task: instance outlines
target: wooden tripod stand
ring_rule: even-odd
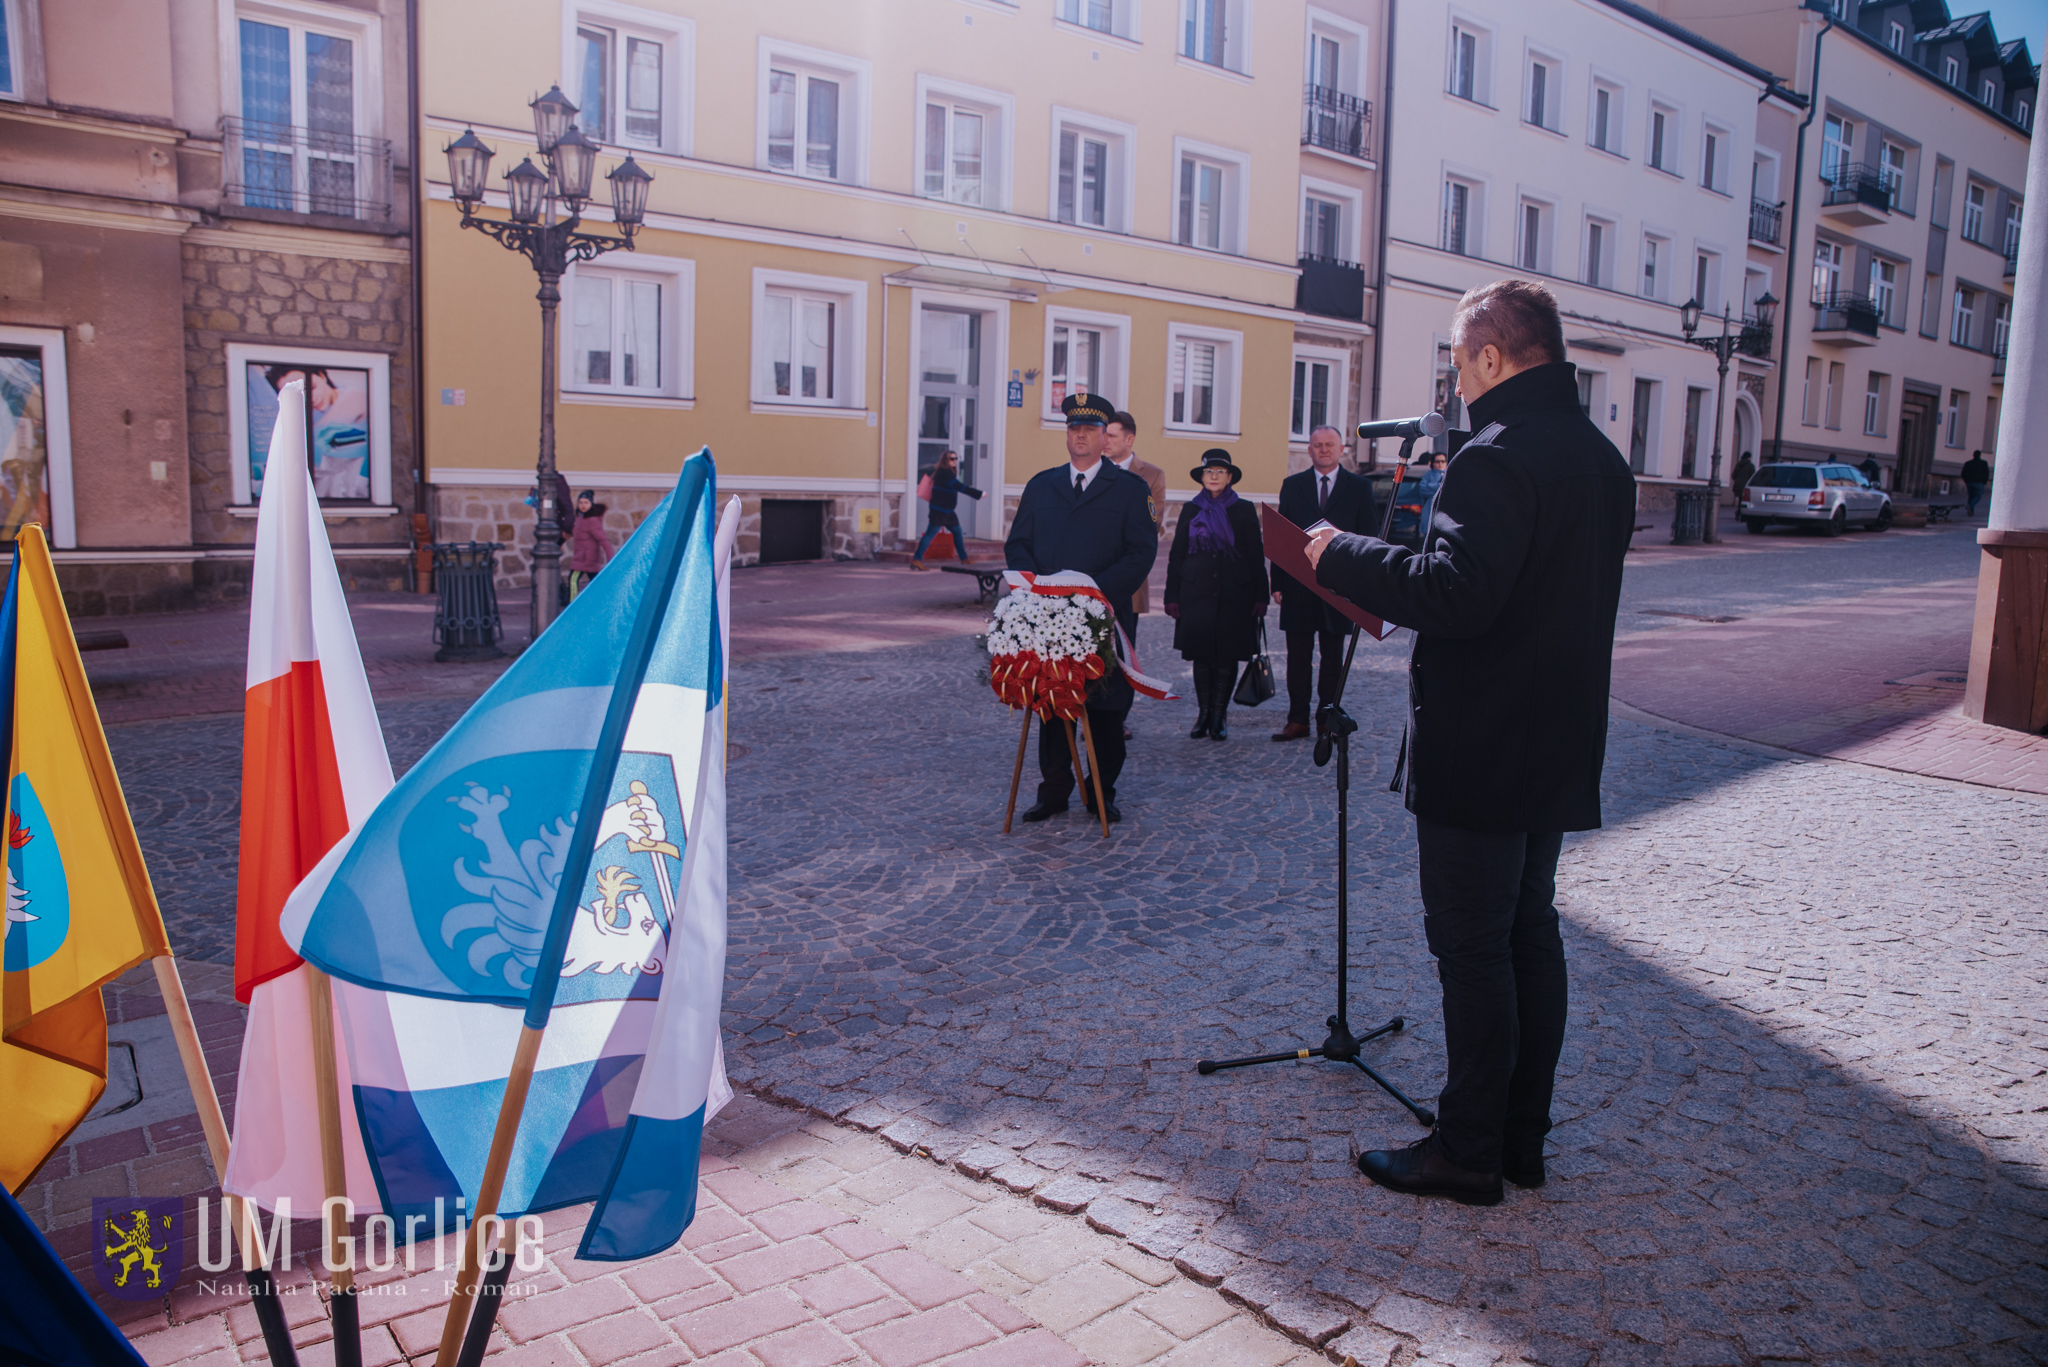
[[[1109,835],[1108,805],[1105,799],[1088,713],[1084,707],[1079,720],[1088,762],[1085,776],[1071,725],[1062,719],[1059,723],[1066,739],[1078,783],[1084,793],[1092,780],[1095,796],[1095,806],[1104,839]],[[1011,832],[1015,807],[1033,714],[1031,709],[1025,708],[1003,828],[1005,836]]]

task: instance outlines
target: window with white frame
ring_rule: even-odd
[[[753,398],[762,404],[857,409],[864,407],[865,282],[758,269],[754,270]]]
[[[1893,52],[1903,55],[1905,51],[1907,31],[1905,25],[1897,21],[1893,21],[1888,24],[1886,41],[1888,46]]]
[[[2002,254],[2010,260],[2018,256],[2022,219],[2022,202],[2014,200],[2009,203],[2004,228]]]
[[[1612,288],[1617,225],[1611,220],[1589,217],[1586,224],[1583,280],[1590,285],[1606,288]]]
[[[1702,135],[1700,184],[1705,188],[1724,195],[1729,193],[1728,180],[1728,165],[1734,142],[1733,136],[1727,129],[1711,124],[1706,124]]]
[[[1817,427],[1821,424],[1825,363],[1821,358],[1809,356],[1806,362],[1801,401],[1801,422],[1803,426]]]
[[[0,0],[0,98],[19,100],[25,96],[24,68],[25,62],[23,25],[21,11],[22,0]]]
[[[1820,177],[1832,184],[1845,176],[1854,161],[1855,124],[1841,117],[1829,114],[1824,121]]]
[[[1879,178],[1887,193],[1889,207],[1896,210],[1904,207],[1907,150],[1898,144],[1888,141],[1882,141],[1879,150]]]
[[[1132,0],[1059,0],[1055,16],[1060,21],[1114,36],[1131,38],[1135,7]]]
[[[1991,350],[1993,355],[2002,357],[2008,353],[2011,322],[2012,303],[2009,299],[1999,298],[1994,305],[1991,338]]]
[[[1624,155],[1623,136],[1624,98],[1621,86],[1597,79],[1593,83],[1589,105],[1588,141],[1590,146],[1617,155]]]
[[[1995,109],[1998,103],[1998,92],[1996,82],[1990,79],[1986,79],[1981,83],[1980,92],[1980,102]]]
[[[1304,178],[1302,185],[1302,228],[1300,249],[1302,256],[1355,263],[1359,256],[1359,233],[1362,215],[1361,197],[1355,189],[1335,183]]]
[[[1692,283],[1692,299],[1698,302],[1709,316],[1720,312],[1719,301],[1722,295],[1722,254],[1709,250],[1696,248]]]
[[[572,97],[579,106],[578,125],[590,138],[607,145],[687,154],[690,103],[683,90],[693,63],[694,22],[626,5],[586,3],[575,11],[568,67]]]
[[[1954,290],[1952,315],[1951,342],[1956,345],[1975,348],[1975,326],[1978,294],[1975,290],[1959,286]]]
[[[1961,235],[1966,239],[1980,244],[1984,242],[1984,230],[1988,193],[1987,186],[1971,182],[1967,187],[1961,225]]]
[[[637,398],[693,398],[692,330],[695,262],[689,260],[633,255],[627,267],[575,265],[563,282],[566,319],[562,382],[564,394]]]
[[[1886,400],[1888,391],[1889,376],[1872,370],[1868,377],[1864,402],[1863,433],[1868,436],[1881,437],[1885,435]]]
[[[1006,209],[1008,205],[1006,164],[1013,102],[1008,95],[918,77],[918,115],[916,155],[920,169],[919,192],[924,197],[973,206]]]
[[[1464,17],[1458,16],[1452,19],[1448,50],[1447,91],[1456,97],[1486,106],[1493,105],[1491,76],[1493,35],[1491,30]]]
[[[2030,103],[2024,100],[2015,101],[2013,119],[2022,129],[2030,128]]]
[[[1547,53],[1533,51],[1529,54],[1525,74],[1525,87],[1522,113],[1524,121],[1553,132],[1561,131],[1562,78],[1563,64],[1561,60]]]
[[[308,425],[308,467],[316,495],[324,502],[386,506],[391,502],[390,356],[377,353],[231,343],[226,347],[233,460],[231,472],[233,502],[244,506],[259,503],[270,457],[269,443],[285,387],[297,380]]]
[[[1832,430],[1841,430],[1841,408],[1846,377],[1845,363],[1831,361],[1828,366],[1824,398],[1825,428]]]
[[[1177,200],[1175,240],[1184,245],[1235,254],[1243,252],[1245,161],[1241,155],[1220,149],[1175,140]]]
[[[386,204],[389,186],[378,183],[387,172],[371,141],[378,93],[379,29],[374,19],[343,21],[267,5],[247,5],[236,12],[238,118],[229,121],[223,186],[230,201],[257,208],[359,218]]]
[[[1175,324],[1168,324],[1166,429],[1205,433],[1236,432],[1243,342],[1241,333]]]
[[[72,480],[65,337],[62,329],[26,328],[0,324],[0,450],[6,453],[0,473],[0,545],[11,544],[23,522],[36,521],[48,529],[54,546],[64,550],[76,546]],[[10,56],[18,56],[19,47],[10,47]]]
[[[828,52],[769,43],[764,38],[761,50],[758,163],[767,170],[856,185],[865,182],[865,134],[868,80],[868,63]]]
[[[1962,68],[1959,59],[1952,56],[1943,59],[1943,80],[1950,85],[1959,87],[1962,79]]]
[[[1899,263],[1879,257],[1873,257],[1870,264],[1868,286],[1871,301],[1881,324],[1895,327],[1902,326],[1899,316],[1898,287],[1901,269]]]
[[[1745,268],[1740,306],[1742,319],[1746,322],[1756,317],[1756,301],[1770,291],[1770,276],[1767,271],[1755,268]]]
[[[1840,294],[1844,250],[1842,245],[1822,239],[1816,242],[1812,287],[1813,303],[1830,304]]]
[[[1642,237],[1641,273],[1638,290],[1642,298],[1665,301],[1670,286],[1669,279],[1672,269],[1672,245],[1669,238],[1646,232]]]
[[[1959,449],[1967,445],[1967,417],[1970,404],[1968,392],[1951,389],[1945,426],[1946,430],[1946,446]]]
[[[1366,29],[1350,21],[1311,7],[1309,14],[1308,43],[1305,65],[1306,84],[1318,91],[1333,95],[1360,97],[1364,95]]]
[[[1444,184],[1442,245],[1445,250],[1457,255],[1478,256],[1482,252],[1483,186],[1479,182],[1454,175],[1446,177]]]
[[[1651,167],[1670,174],[1678,174],[1680,114],[1668,105],[1652,104],[1648,134],[1647,162]]]
[[[1546,275],[1551,272],[1552,228],[1556,207],[1547,201],[1523,197],[1518,205],[1515,258],[1518,269]]]
[[[1630,469],[1636,473],[1647,473],[1656,465],[1661,424],[1661,381],[1639,377],[1634,380],[1630,417],[1629,448]]]
[[[1180,31],[1178,51],[1182,57],[1208,65],[1239,72],[1245,69],[1245,26],[1251,10],[1247,0],[1180,0]]]
[[[1050,199],[1054,221],[1122,233],[1130,231],[1132,208],[1131,151],[1136,133],[1132,126],[1056,107],[1053,111]]]
[[[1340,349],[1298,345],[1294,349],[1289,431],[1291,440],[1298,443],[1306,442],[1317,427],[1330,426],[1343,430],[1345,426],[1344,400],[1348,387],[1349,354]]]
[[[1119,408],[1125,403],[1130,334],[1129,316],[1049,307],[1046,325],[1042,421],[1063,422],[1061,404],[1072,394],[1084,392],[1103,395]]]
[[[1705,427],[1710,418],[1711,391],[1698,386],[1687,386],[1685,406],[1682,420],[1680,478],[1691,479],[1698,477],[1696,472],[1700,454],[1707,446]]]

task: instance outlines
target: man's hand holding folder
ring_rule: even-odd
[[[1311,590],[1375,640],[1384,640],[1395,628],[1319,584],[1316,579],[1314,561],[1338,530],[1325,522],[1319,522],[1312,528],[1315,538],[1280,514],[1274,506],[1261,504],[1260,509],[1262,535],[1267,556],[1272,563]]]

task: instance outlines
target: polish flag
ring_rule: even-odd
[[[364,820],[392,786],[394,778],[310,473],[303,379],[281,389],[260,502],[251,591],[235,961],[235,995],[250,1006],[236,1092],[234,1133],[223,1188],[275,1211],[279,1197],[289,1197],[296,1214],[313,1215],[325,1197],[308,968],[278,930],[279,913],[291,891],[327,851]],[[359,1215],[380,1210],[356,1117],[347,1057],[336,1025],[329,1024],[336,1062],[347,1188]],[[381,1007],[381,995],[334,982],[333,995],[376,999],[361,1005]]]

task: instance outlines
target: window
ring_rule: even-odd
[[[1168,428],[1206,433],[1234,433],[1237,429],[1237,398],[1241,368],[1242,334],[1169,323],[1166,410]]]
[[[2030,128],[2030,104],[2023,99],[2015,102],[2013,119],[2023,129]]]
[[[1673,110],[1653,106],[1650,124],[1648,162],[1652,167],[1673,174],[1677,172],[1677,141],[1679,117]]]
[[[1841,282],[1843,247],[1839,244],[1820,239],[1816,244],[1813,274],[1813,300],[1817,303],[1828,303],[1841,293]]]
[[[1897,317],[1897,290],[1899,271],[1897,263],[1879,258],[1873,258],[1870,265],[1869,282],[1869,293],[1880,322],[1889,326],[1902,326]]]
[[[384,204],[384,160],[361,141],[358,111],[369,108],[363,97],[369,57],[376,49],[366,29],[339,30],[326,24],[240,17],[237,24],[240,120],[229,129],[231,145],[223,172],[229,197],[249,207],[357,218]]]
[[[1457,178],[1448,178],[1445,183],[1443,212],[1444,218],[1443,249],[1458,255],[1475,256],[1480,255],[1480,232],[1479,215],[1482,195],[1480,185]]]
[[[1952,56],[1943,59],[1943,80],[1953,86],[1960,86],[1962,75],[1962,68],[1958,59]]]
[[[1815,428],[1820,425],[1822,413],[1821,403],[1823,388],[1824,362],[1818,357],[1808,357],[1806,364],[1801,403],[1801,424]]]
[[[1130,0],[1060,0],[1055,16],[1060,20],[1099,32],[1127,38],[1133,36],[1130,31],[1132,16]]]
[[[1967,443],[1967,417],[1969,406],[1969,396],[1965,391],[1951,390],[1945,426],[1945,444],[1951,448],[1962,448]]]
[[[1995,302],[1991,338],[1991,350],[1993,355],[2002,357],[2008,353],[2011,321],[2012,304],[2010,300],[2000,298]]]
[[[2016,258],[2019,251],[2021,227],[2022,207],[2020,202],[2015,201],[2009,204],[2004,228],[2003,243],[2003,255],[2010,260]]]
[[[231,471],[234,502],[246,506],[260,501],[280,392],[293,379],[304,380],[309,440],[309,465],[316,495],[324,501],[388,506],[391,500],[391,474],[389,357],[380,353],[318,350],[231,343],[226,346],[229,385],[231,448],[236,454]]]
[[[1292,393],[1290,412],[1290,439],[1298,443],[1307,441],[1316,427],[1328,425],[1343,429],[1345,425],[1344,400],[1348,386],[1348,353],[1334,349],[1298,346],[1294,349]]]
[[[1064,426],[1060,406],[1070,394],[1082,392],[1102,394],[1120,408],[1127,401],[1125,377],[1128,371],[1130,318],[1122,315],[1065,309],[1048,309],[1046,330],[1042,421]]]
[[[1052,216],[1056,221],[1113,232],[1128,232],[1131,219],[1130,152],[1135,131],[1128,125],[1102,120],[1067,109],[1053,109],[1053,145],[1051,194]]]
[[[566,400],[574,402],[577,394],[596,396],[686,398],[693,396],[690,318],[694,292],[694,261],[648,257],[635,253],[629,269],[575,265],[563,284],[567,315],[562,380]]]
[[[1642,273],[1640,293],[1643,298],[1663,301],[1667,289],[1671,260],[1671,245],[1668,239],[1645,233],[1642,248]]]
[[[1946,158],[1937,157],[1934,182],[1934,197],[1930,212],[1930,221],[1934,226],[1946,229],[1949,225],[1949,221],[1953,184],[1954,163]]]
[[[1658,424],[1657,413],[1660,384],[1653,380],[1637,378],[1634,382],[1630,422],[1629,451],[1630,469],[1636,473],[1646,473],[1654,457]]]
[[[1869,373],[1864,404],[1863,431],[1866,436],[1883,437],[1885,433],[1886,399],[1889,376],[1873,371]]]
[[[865,406],[864,358],[866,282],[756,268],[754,272],[753,397],[758,404],[860,410]]]
[[[659,17],[641,9],[589,0],[575,11],[565,84],[579,107],[578,125],[591,139],[613,146],[687,153],[690,107],[682,92],[693,62],[694,24],[689,19]]]
[[[865,136],[869,64],[827,52],[768,43],[764,38],[761,48],[758,163],[767,170],[850,184],[866,182]]]
[[[1822,180],[1833,183],[1844,177],[1854,160],[1853,152],[1855,128],[1853,124],[1835,115],[1830,115],[1825,118],[1820,173]]]
[[[1976,291],[1959,286],[1954,291],[1951,336],[1951,343],[1965,347],[1974,347],[1974,328],[1977,299]]]
[[[1708,125],[1703,133],[1700,184],[1705,188],[1723,194],[1727,194],[1727,170],[1728,152],[1733,140],[1725,130]]]
[[[0,325],[0,449],[8,453],[0,471],[0,543],[11,543],[23,521],[38,520],[49,529],[54,547],[66,549],[76,547],[65,338],[62,330]],[[9,33],[9,55],[19,54],[15,31]],[[242,482],[237,480],[238,502],[248,503]],[[239,440],[236,449],[247,449]]]
[[[1939,300],[1942,278],[1938,273],[1930,273],[1925,276],[1923,286],[1921,336],[1935,339],[1939,334]]]
[[[24,59],[22,23],[20,13],[20,0],[0,0],[0,97],[19,100],[24,97]]]
[[[1824,427],[1833,430],[1839,430],[1841,426],[1841,409],[1845,379],[1845,365],[1840,362],[1831,362],[1828,366],[1824,398],[1825,414]]]
[[[1358,254],[1356,229],[1359,216],[1359,201],[1342,187],[1321,183],[1304,185],[1301,255],[1348,261],[1355,260]]]
[[[1719,312],[1716,302],[1722,295],[1721,282],[1721,259],[1718,253],[1704,250],[1696,250],[1692,284],[1692,298],[1698,302],[1709,316]]]
[[[1182,57],[1208,65],[1235,71],[1244,69],[1244,27],[1248,14],[1247,0],[1181,0],[1181,29],[1179,53]]]
[[[1972,183],[1967,186],[1960,234],[1966,239],[1974,242],[1983,243],[1987,195],[1987,189],[1983,185]]]
[[[1591,146],[1622,156],[1621,133],[1623,111],[1621,90],[1615,86],[1596,82],[1591,101],[1589,139]]]
[[[917,155],[920,174],[918,189],[921,196],[967,205],[1003,209],[1009,205],[1007,158],[1012,105],[1010,97],[998,93],[948,84],[921,75],[917,80],[919,117]]]
[[[1770,289],[1770,277],[1768,272],[1753,268],[1746,268],[1742,288],[1740,316],[1747,321],[1756,317],[1756,301]]]
[[[1176,139],[1175,148],[1178,207],[1175,240],[1184,245],[1241,255],[1245,222],[1245,161],[1240,154]]]
[[[1562,97],[1561,62],[1548,56],[1532,55],[1528,63],[1526,96],[1523,112],[1525,121],[1553,132],[1560,131]]]
[[[1464,420],[1464,406],[1457,393],[1459,373],[1454,361],[1454,351],[1449,341],[1441,336],[1437,339],[1433,410],[1443,414],[1448,425],[1456,428]],[[1434,439],[1433,449],[1448,452],[1448,436]]]
[[[1894,21],[1888,24],[1886,43],[1893,52],[1903,55],[1905,51],[1906,29],[1902,23]]]
[[[1998,439],[2000,401],[1997,396],[1987,396],[1985,403],[1985,423],[1981,439],[1985,450],[1995,453]]]
[[[1696,464],[1700,449],[1705,443],[1702,427],[1709,411],[1709,391],[1702,388],[1687,386],[1682,443],[1680,478],[1689,479],[1696,478]]]
[[[1613,247],[1615,227],[1612,223],[1590,218],[1587,223],[1584,274],[1585,283],[1600,287],[1612,287]]]
[[[1520,269],[1534,273],[1548,273],[1550,250],[1550,232],[1551,206],[1538,202],[1524,200],[1521,204],[1517,227],[1516,264]]]
[[[1888,195],[1888,206],[1893,209],[1903,208],[1906,164],[1906,153],[1904,148],[1886,140],[1880,148],[1879,178]]]
[[[1980,99],[1982,103],[1995,109],[1998,103],[1998,94],[1996,82],[1987,78],[1980,86]]]
[[[1447,90],[1454,96],[1477,103],[1489,104],[1490,33],[1465,22],[1454,20],[1451,31]]]

